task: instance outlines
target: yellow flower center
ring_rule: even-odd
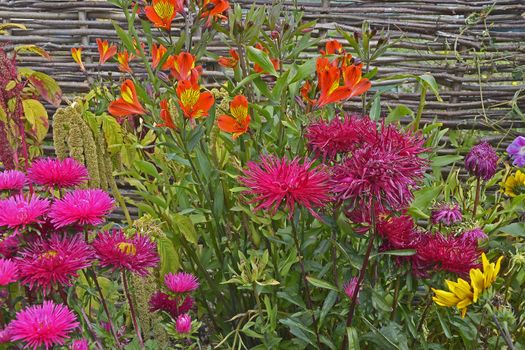
[[[58,255],[58,252],[54,250],[49,250],[49,251],[42,253],[40,256],[41,259],[50,259]]]
[[[187,89],[181,93],[180,99],[182,103],[185,107],[192,107],[196,104],[199,99],[200,95],[200,91],[195,89]]]
[[[126,88],[122,90],[121,94],[124,101],[130,104],[132,104],[134,103],[133,94],[130,88],[126,87]]]
[[[170,20],[174,12],[174,8],[169,2],[165,1],[158,1],[153,4],[154,9],[158,16],[164,20]]]
[[[247,107],[241,105],[239,106],[238,106],[231,108],[231,113],[234,118],[238,121],[242,121],[246,118],[248,111]]]
[[[129,256],[135,256],[136,254],[136,246],[132,243],[125,242],[121,242],[117,244],[117,248],[123,253]]]

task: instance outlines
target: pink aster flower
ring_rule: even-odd
[[[18,269],[16,263],[9,259],[1,259],[0,257],[0,286],[4,286],[17,281],[18,277]]]
[[[70,350],[89,350],[89,343],[87,339],[77,339],[79,340],[74,340],[71,346]]]
[[[78,189],[68,193],[61,199],[54,202],[51,208],[49,215],[53,224],[58,228],[72,224],[85,225],[96,225],[101,224],[104,220],[105,216],[109,214],[113,207],[114,202],[106,192],[99,189]]]
[[[28,284],[30,288],[38,287],[43,289],[45,293],[49,292],[52,287],[56,285],[60,287],[71,285],[72,279],[78,277],[78,271],[90,266],[94,256],[90,246],[83,240],[81,233],[71,237],[54,234],[48,239],[39,238],[33,242],[29,243],[27,248],[21,252],[17,260],[20,276],[22,283]]]
[[[391,217],[385,220],[378,222],[376,226],[378,232],[384,240],[383,250],[415,249],[418,243],[420,234],[415,230],[415,226],[412,217],[405,215],[397,217]]]
[[[180,315],[179,315],[176,321],[176,329],[179,334],[189,334],[191,331],[191,316],[188,314],[182,314]]]
[[[3,328],[5,329],[0,329],[0,344],[3,344],[8,343],[11,341],[11,337],[8,328]]]
[[[356,277],[354,277],[351,279],[343,285],[343,288],[345,293],[350,300],[353,300],[354,294],[356,289],[358,285],[358,278]],[[359,291],[357,292],[358,294],[356,295],[359,295]]]
[[[33,162],[32,166],[28,170],[28,178],[36,184],[48,187],[67,188],[77,186],[88,180],[88,172],[85,166],[81,164],[72,158],[66,158],[62,160],[49,158],[43,158]]]
[[[148,269],[156,266],[160,260],[156,250],[156,245],[146,236],[137,234],[130,238],[127,238],[122,230],[114,230],[100,233],[92,244],[98,258],[102,267],[107,267],[113,270],[127,270],[143,276],[149,273]]]
[[[6,226],[12,229],[16,229],[28,226],[29,225],[43,222],[41,219],[44,214],[48,211],[49,201],[35,196],[30,197],[27,199],[21,195],[17,195],[0,201],[0,226]]]
[[[316,155],[320,156],[324,159],[334,160],[338,154],[345,154],[350,152],[357,148],[364,141],[374,137],[376,126],[368,117],[363,118],[353,115],[342,118],[336,117],[330,121],[321,120],[312,123],[307,127],[305,135],[308,141],[308,146]]]
[[[195,290],[199,287],[199,283],[197,278],[193,275],[189,273],[182,272],[178,273],[167,273],[165,276],[165,284],[170,291],[174,293],[187,293],[191,292]]]
[[[441,224],[447,226],[453,225],[458,223],[462,221],[462,214],[458,204],[456,203],[441,203],[432,210],[430,219],[432,223],[436,225]]]
[[[417,252],[413,260],[413,264],[416,274],[424,276],[428,274],[428,271],[446,271],[465,276],[469,274],[470,269],[479,267],[480,265],[478,261],[481,254],[476,243],[453,236],[446,237],[440,233],[433,234],[429,233],[421,236],[421,240],[416,248]]]
[[[157,311],[164,311],[168,313],[174,320],[180,315],[188,312],[192,308],[194,301],[190,296],[183,297],[185,299],[174,297],[162,292],[156,292],[151,296],[149,303],[150,307],[150,311],[154,312]],[[180,300],[182,299],[182,303]]]
[[[488,236],[480,227],[469,230],[461,234],[461,239],[469,241],[477,244],[478,242],[488,240]]]
[[[0,191],[5,190],[21,190],[24,186],[26,182],[26,178],[25,174],[19,171],[13,170],[7,170],[0,173]]]
[[[474,176],[480,178],[484,180],[488,180],[493,177],[496,172],[497,168],[497,163],[499,158],[492,146],[486,142],[482,142],[472,148],[465,158],[465,166],[469,173]]]
[[[16,314],[16,319],[11,322],[8,327],[11,339],[11,341],[21,341],[25,344],[25,348],[33,348],[33,350],[43,346],[47,350],[56,345],[64,345],[65,340],[69,338],[70,333],[79,326],[77,319],[73,312],[65,306],[61,304],[56,304],[52,301],[44,301],[42,305],[36,305],[27,307]]]
[[[18,235],[19,234],[15,233],[8,236],[4,236],[0,238],[0,255],[1,255],[7,258],[13,257],[17,252],[18,250],[19,240]],[[9,234],[5,231],[5,235]]]
[[[513,165],[519,167],[524,167],[525,165],[525,137],[521,136],[517,136],[513,141],[507,148],[506,150],[513,160]]]
[[[332,192],[340,203],[346,202],[350,209],[361,208],[370,208],[373,201],[380,211],[400,210],[406,208],[413,198],[412,191],[417,188],[423,177],[427,161],[418,156],[426,150],[422,146],[423,140],[418,136],[399,131],[393,125],[387,126],[383,126],[372,139],[354,152],[340,164],[334,167],[332,173]]]
[[[253,201],[258,203],[256,210],[265,209],[274,214],[282,203],[289,212],[289,217],[292,217],[296,203],[307,208],[317,219],[320,216],[312,209],[315,207],[322,207],[326,205],[330,199],[329,194],[329,180],[328,176],[324,170],[317,168],[312,168],[313,161],[306,160],[301,164],[298,158],[289,161],[287,158],[279,159],[273,156],[262,156],[260,163],[249,162],[248,167],[245,171],[244,176],[240,180],[245,186],[250,188],[246,193],[254,196]]]

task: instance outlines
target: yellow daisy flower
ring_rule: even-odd
[[[461,312],[462,317],[464,317],[467,311],[467,307],[472,304],[477,302],[479,298],[486,289],[490,288],[496,279],[501,267],[501,261],[503,257],[499,258],[496,263],[490,263],[484,253],[482,253],[482,262],[483,272],[478,268],[470,270],[470,283],[459,277],[456,282],[445,280],[449,291],[431,288],[436,295],[432,298],[437,305],[445,307],[457,307]]]
[[[525,173],[522,173],[519,169],[515,174],[509,175],[505,181],[502,184],[503,189],[505,194],[511,197],[514,197],[520,194],[525,193]]]

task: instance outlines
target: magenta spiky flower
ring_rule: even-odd
[[[506,150],[513,160],[513,165],[519,167],[524,167],[525,165],[525,137],[521,136],[517,136],[513,141],[507,148]]]
[[[150,299],[149,303],[150,307],[150,311],[154,312],[157,311],[162,311],[167,312],[174,320],[181,314],[186,313],[192,308],[194,301],[190,296],[185,296],[184,299],[171,296],[165,293],[159,291],[153,294]]]
[[[465,231],[467,232],[462,233],[460,237],[464,240],[466,240],[477,244],[478,242],[488,240],[488,236],[482,229],[478,227],[471,230]]]
[[[38,223],[42,223],[42,217],[47,213],[49,205],[49,201],[35,196],[31,196],[26,199],[23,195],[17,195],[6,199],[0,200],[0,226],[7,226],[8,228],[15,229]]]
[[[16,264],[16,263],[9,259],[6,259],[0,258],[0,286],[4,286],[17,281],[18,279],[18,268]]]
[[[413,197],[412,191],[417,188],[423,177],[427,161],[419,156],[426,150],[422,147],[423,141],[420,137],[397,130],[394,126],[383,126],[372,140],[356,150],[340,164],[334,167],[332,173],[332,192],[340,203],[346,202],[350,209],[361,208],[370,208],[373,202],[380,211],[401,210],[407,207]]]
[[[287,158],[279,159],[273,156],[262,156],[260,163],[249,162],[248,166],[240,180],[249,190],[245,192],[255,198],[251,201],[257,203],[256,210],[268,210],[272,213],[275,213],[282,203],[289,213],[289,217],[292,217],[296,204],[304,207],[310,211],[315,217],[319,218],[319,216],[314,210],[314,208],[323,207],[329,202],[329,178],[326,172],[319,168],[312,167],[313,161],[305,160],[301,163],[299,159],[288,160]]]
[[[497,168],[497,163],[499,158],[492,146],[486,142],[482,142],[472,148],[465,158],[465,166],[469,173],[474,176],[480,178],[484,180],[488,180],[494,176],[496,172]]]
[[[11,339],[11,341],[23,341],[25,348],[31,348],[35,350],[40,347],[45,347],[46,350],[58,345],[64,345],[65,340],[69,338],[70,333],[79,326],[77,319],[73,312],[65,306],[61,304],[56,304],[52,301],[44,301],[42,305],[36,305],[27,307],[16,314],[16,319],[11,322],[8,327]]]
[[[193,274],[182,272],[177,273],[167,273],[164,278],[166,287],[173,293],[187,293],[191,292],[195,290],[199,287],[199,283],[197,278]]]
[[[18,234],[16,233],[9,235],[8,236],[9,232],[5,232],[3,237],[0,237],[0,255],[1,255],[7,258],[11,258],[12,257],[17,253],[18,249],[19,241]]]
[[[97,225],[102,223],[107,215],[112,211],[114,202],[105,191],[98,189],[78,189],[68,193],[61,199],[54,202],[49,213],[52,222],[56,228],[74,224],[83,225]]]
[[[380,220],[376,225],[378,234],[379,233],[384,241],[383,249],[386,250],[414,249],[418,243],[420,234],[415,229],[415,225],[412,218],[406,215],[402,215],[398,217],[391,217],[384,220]]]
[[[0,344],[4,344],[10,342],[11,338],[8,328],[3,328],[5,329],[0,329]]]
[[[87,339],[78,339],[73,341],[71,346],[71,350],[89,350],[89,343]]]
[[[84,240],[81,234],[73,236],[62,236],[55,234],[48,239],[41,238],[29,243],[27,248],[21,252],[17,260],[19,268],[19,272],[22,283],[28,284],[30,288],[39,287],[47,294],[54,285],[60,288],[71,285],[72,279],[78,277],[78,271],[90,266],[94,256],[92,249]]]
[[[345,293],[350,300],[353,300],[355,291],[358,286],[358,278],[356,277],[354,277],[351,279],[343,285],[343,288]],[[359,295],[359,291],[357,292],[358,294],[356,295]]]
[[[7,170],[0,173],[0,191],[7,190],[12,191],[17,190],[21,190],[24,186],[26,182],[26,178],[25,174],[19,171],[13,170]]]
[[[311,151],[322,158],[331,160],[335,159],[338,154],[345,154],[350,152],[357,148],[364,140],[369,141],[369,139],[375,135],[376,124],[367,117],[363,118],[359,118],[358,116],[353,115],[343,117],[345,118],[336,117],[330,121],[320,120],[312,123],[307,127],[305,135],[308,141],[308,145]]]
[[[449,236],[445,236],[440,233],[430,234],[421,235],[421,239],[416,249],[417,253],[413,258],[413,266],[417,274],[422,275],[426,275],[430,271],[446,271],[465,276],[469,274],[470,269],[480,267],[479,260],[481,253],[477,246],[477,242],[461,239],[461,237]]]
[[[122,230],[100,232],[92,244],[100,263],[101,267],[107,267],[113,270],[126,270],[143,276],[149,274],[149,269],[156,266],[160,260],[156,248],[156,244],[150,240],[147,236],[137,234],[128,239]]]
[[[50,158],[43,158],[34,161],[32,165],[28,170],[28,177],[33,183],[52,188],[68,188],[77,186],[88,180],[88,172],[85,166],[72,158],[66,158],[62,160]]]
[[[179,334],[189,334],[191,331],[191,316],[188,314],[182,314],[177,317],[176,322],[176,329]]]
[[[436,225],[441,224],[447,226],[453,225],[458,223],[462,221],[462,214],[459,205],[456,203],[441,203],[431,210],[431,215],[430,219],[432,223]]]

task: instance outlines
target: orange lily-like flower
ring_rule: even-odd
[[[314,99],[310,98],[311,85],[310,81],[307,80],[301,88],[300,91],[300,93],[304,100],[311,106],[315,105],[316,103],[316,99]]]
[[[267,74],[269,73],[265,71],[257,64],[254,64],[254,70],[256,73]],[[279,60],[276,58],[271,58],[270,56],[270,61],[271,61],[273,65],[275,70],[278,70],[279,68]],[[262,46],[262,44],[258,43],[255,45],[255,49],[256,48],[268,54],[269,54],[269,50]]]
[[[124,117],[132,115],[140,115],[145,114],[145,110],[140,103],[136,91],[135,86],[132,80],[128,79],[123,82],[121,89],[121,97],[111,102],[108,108],[109,113],[116,117]]]
[[[123,51],[118,53],[117,58],[119,63],[118,68],[119,70],[123,72],[131,73],[133,72],[130,66],[129,65],[130,61],[134,58],[134,54],[128,54],[130,53],[126,50]]]
[[[173,77],[179,81],[187,80],[191,80],[191,82],[197,82],[198,79],[202,70],[202,66],[195,66],[196,61],[195,57],[191,53],[187,52],[182,52],[178,55],[171,56],[169,62],[171,74]]]
[[[81,70],[84,71],[85,71],[85,67],[82,61],[82,48],[72,48],[71,50],[71,54],[75,62],[79,65]]]
[[[326,42],[325,46],[325,50],[320,50],[321,55],[340,55],[345,53],[345,51],[342,45],[338,40],[334,39]]]
[[[183,80],[178,83],[176,91],[179,98],[179,105],[185,116],[190,119],[208,116],[209,110],[214,103],[214,96],[209,92],[205,92],[201,93],[199,84],[195,81],[193,82],[189,80]]]
[[[158,44],[153,44],[152,47],[152,67],[155,69],[158,65],[164,56],[166,54],[167,50],[162,44],[156,45]],[[166,70],[170,68],[171,62],[169,56],[164,62],[162,66],[162,70]]]
[[[103,64],[117,53],[117,49],[116,45],[110,45],[107,40],[102,41],[100,38],[97,38],[96,41],[98,47],[99,57],[99,64]]]
[[[169,106],[167,98],[160,101],[161,110],[160,114],[160,118],[165,122],[157,125],[160,127],[167,127],[173,130],[177,129],[176,128],[173,119],[169,110]]]
[[[229,50],[230,57],[222,57],[224,56],[219,57],[218,61],[219,65],[224,66],[222,67],[232,68],[236,67],[239,61],[239,56],[237,50],[233,48]]]
[[[318,81],[321,93],[316,106],[321,107],[327,104],[333,103],[345,100],[352,97],[361,95],[371,87],[370,81],[366,78],[362,78],[362,65],[353,65],[342,68],[342,72],[344,85],[340,85],[341,75],[341,70],[337,67],[320,63],[322,64],[318,65]]]
[[[234,140],[240,136],[248,131],[251,118],[248,112],[248,102],[245,96],[239,95],[234,97],[234,98],[230,104],[230,112],[231,116],[227,115],[223,115],[219,116],[218,121],[218,127],[222,130],[226,132],[231,133]]]
[[[211,24],[211,21],[224,20],[227,18],[224,14],[230,7],[229,0],[204,0],[201,8],[202,10],[201,14],[201,18],[206,18],[206,25],[208,28]]]
[[[184,10],[183,4],[184,0],[153,0],[151,6],[145,6],[145,13],[148,19],[152,22],[155,27],[162,28],[169,31],[171,28],[171,23],[177,14]]]

